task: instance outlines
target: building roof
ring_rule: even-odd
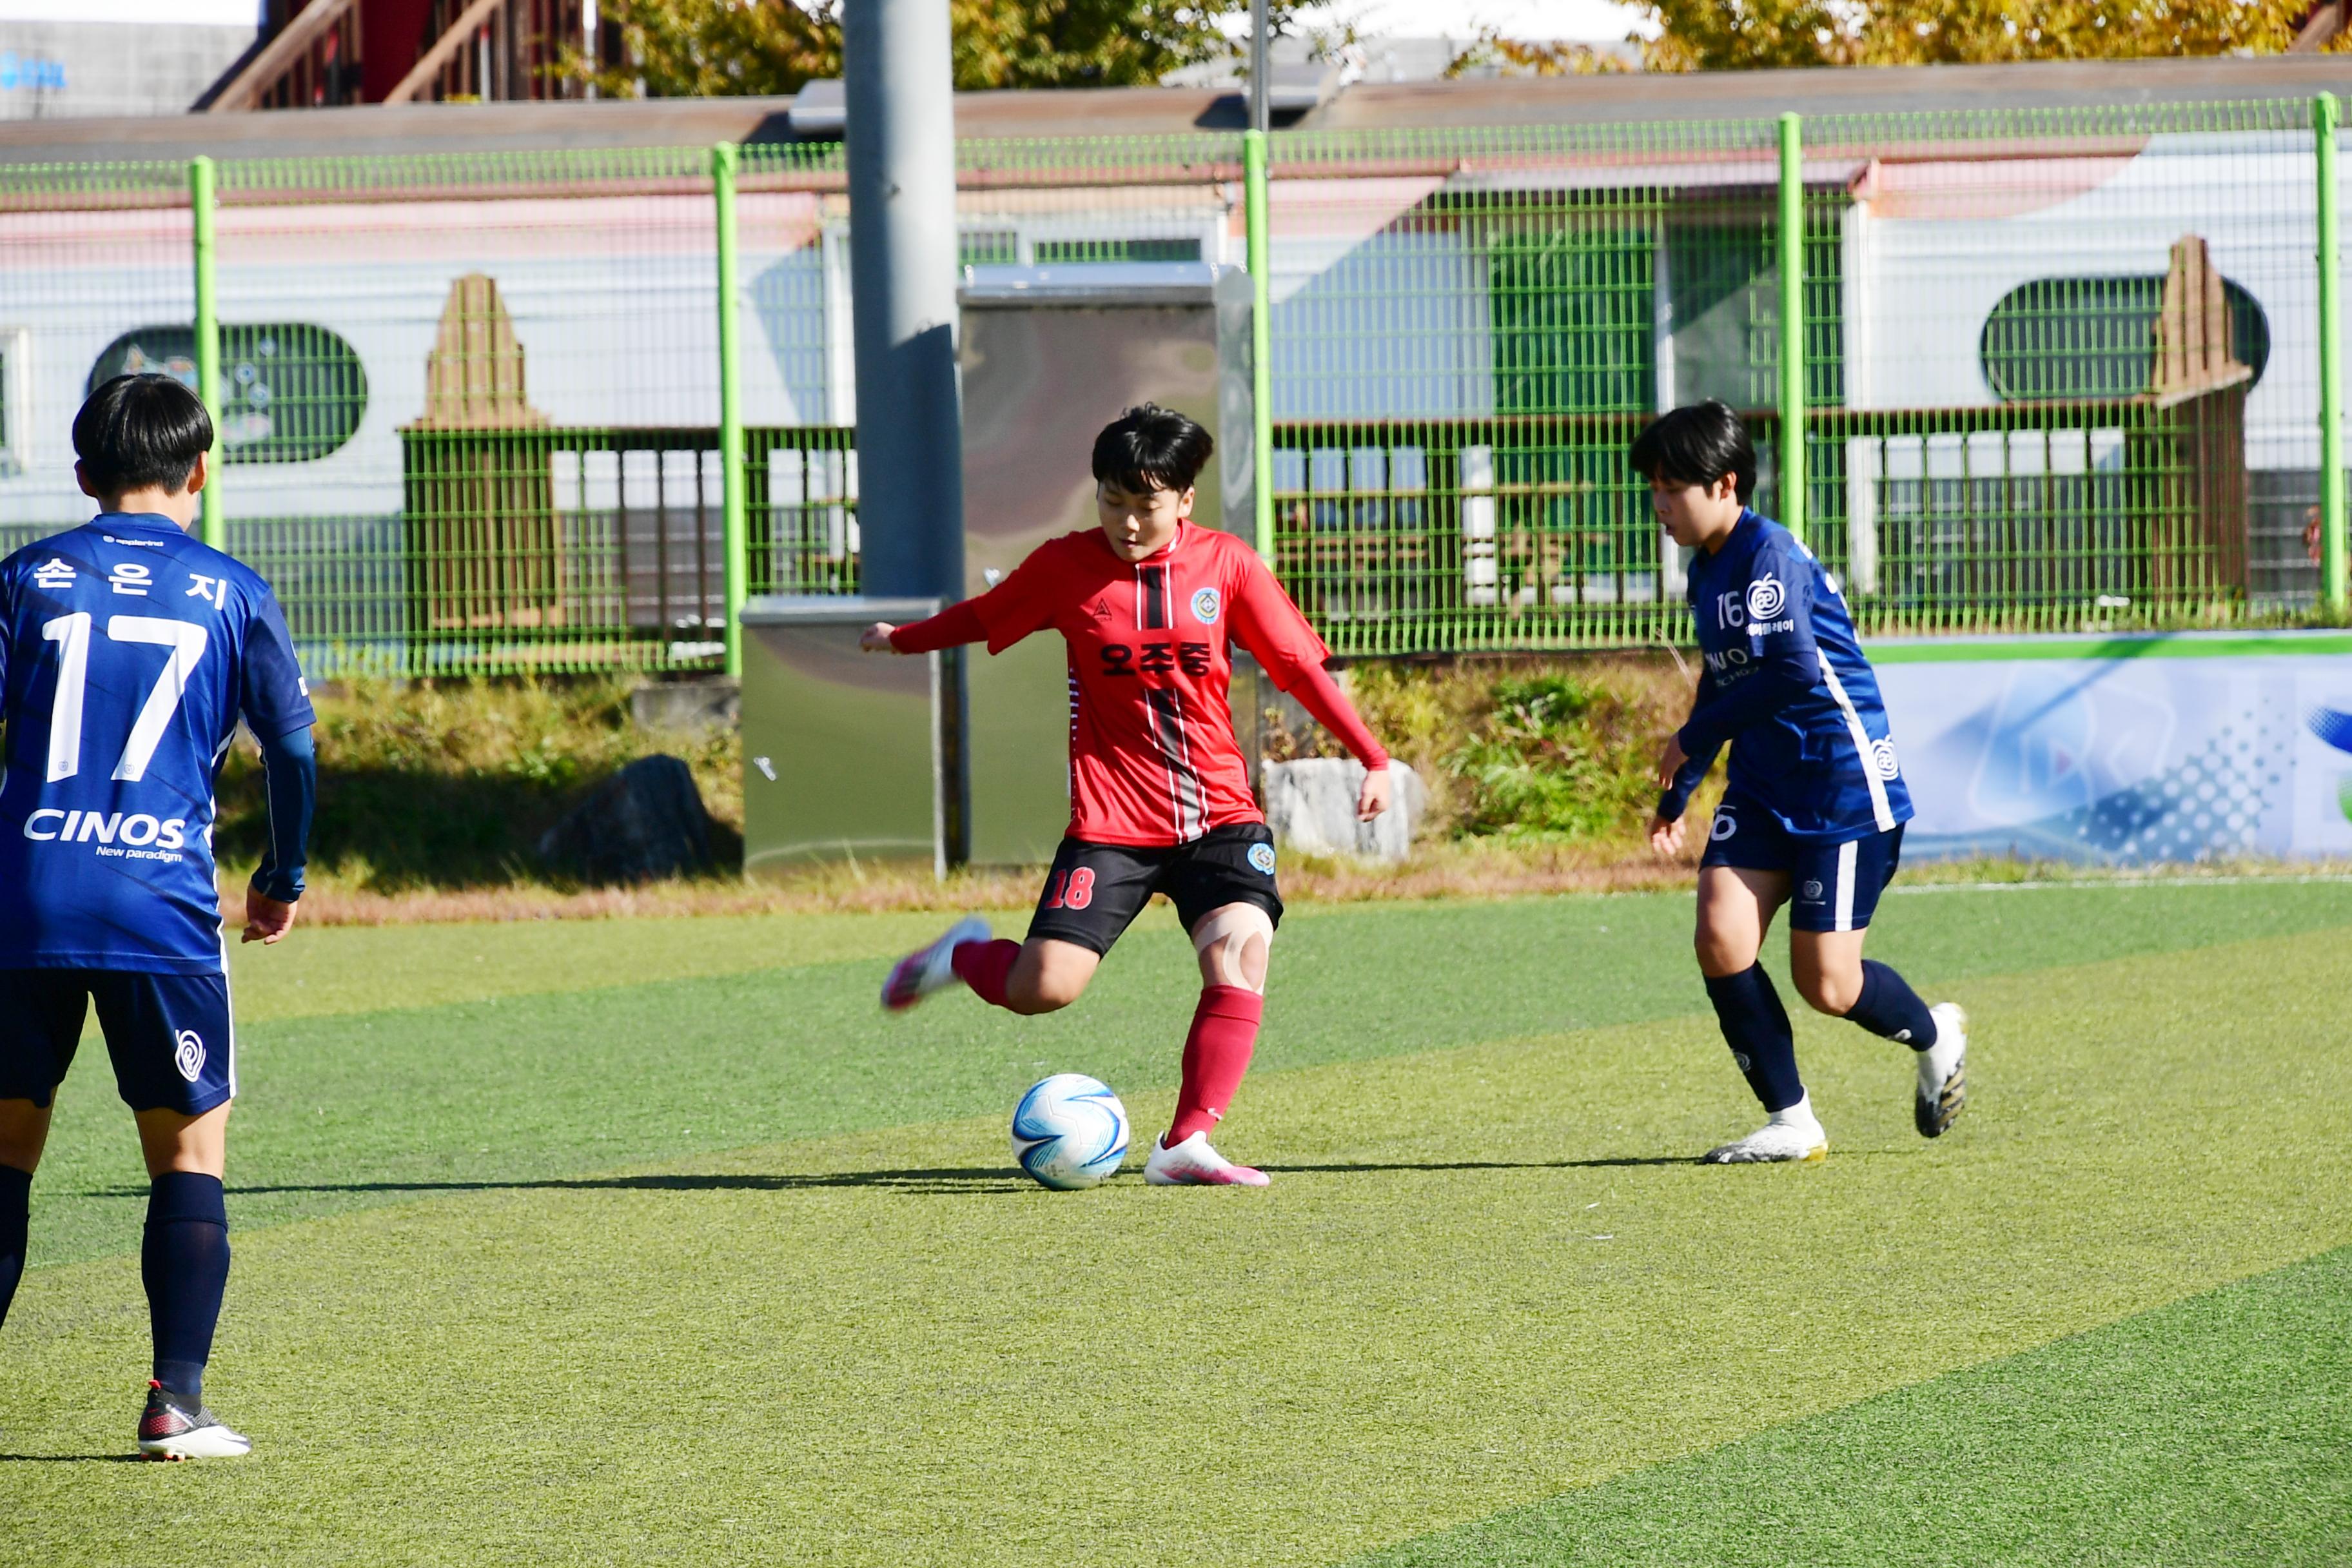
[[[2352,92],[2352,56],[2280,57],[1500,79],[1353,84],[1297,120],[1298,129],[1360,129],[1765,119],[1791,110],[1807,115],[2076,107],[2311,97],[2324,91]],[[768,98],[402,105],[126,119],[65,119],[0,123],[0,163],[312,156],[699,145],[720,142],[791,142],[790,98]],[[958,134],[970,138],[1147,135],[1240,127],[1240,98],[1215,88],[1143,88],[960,93],[955,100]]]

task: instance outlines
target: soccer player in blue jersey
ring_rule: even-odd
[[[1791,971],[1809,1005],[1909,1046],[1917,1056],[1914,1123],[1924,1137],[1941,1136],[1965,1102],[1966,1016],[1955,1003],[1928,1006],[1891,966],[1863,958],[1865,931],[1881,893],[1895,874],[1910,804],[1879,692],[1833,579],[1786,529],[1748,509],[1757,474],[1754,448],[1737,414],[1718,401],[1678,408],[1660,417],[1632,445],[1631,465],[1649,480],[1656,517],[1677,545],[1696,550],[1687,588],[1705,667],[1688,721],[1667,743],[1657,770],[1662,794],[1648,835],[1663,856],[1681,850],[1685,805],[1722,747],[1730,745],[1727,792],[1713,819],[1700,874],[1696,947],[1706,987],[1737,1064],[1769,1115],[1766,1126],[1705,1156],[1721,1163],[1821,1159],[1828,1141],[1798,1073],[1790,1019],[1758,955],[1773,916],[1789,904]]]
[[[294,923],[315,781],[311,707],[283,616],[268,584],[247,566],[190,537],[214,430],[201,401],[171,377],[119,376],[92,394],[72,425],[80,485],[102,508],[90,523],[26,547],[0,563],[0,723],[5,723],[5,775],[0,775],[0,1323],[25,1268],[30,1189],[55,1101],[93,1003],[122,1097],[133,1113],[152,1183],[141,1259],[152,1330],[152,1377],[136,1439],[141,1453],[157,1459],[233,1457],[251,1447],[205,1406],[202,1384],[230,1265],[223,1183],[226,1124],[236,1085],[235,1040],[211,839],[215,771],[240,716],[263,750],[270,823],[268,850],[247,891],[244,942],[277,942]]]

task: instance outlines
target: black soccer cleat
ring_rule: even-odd
[[[241,1457],[250,1453],[251,1441],[228,1427],[201,1402],[193,1405],[151,1380],[145,1408],[139,1425],[137,1448],[142,1457],[162,1461]]]

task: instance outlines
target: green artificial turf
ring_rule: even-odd
[[[553,1178],[630,1163],[1003,1109],[1046,1071],[1087,1070],[1126,1092],[1171,1084],[1197,980],[1188,947],[1162,908],[1121,943],[1080,1005],[1050,1018],[1019,1019],[955,994],[905,1019],[883,1018],[874,1002],[886,960],[939,930],[940,916],[820,916],[301,931],[278,948],[233,950],[242,1016],[231,1178],[245,1228],[475,1183]],[[1688,952],[1689,897],[1637,895],[1461,904],[1353,906],[1286,922],[1256,1068],[1259,1072],[1704,1011],[1705,995]],[[2352,922],[2352,884],[2335,882],[1948,890],[1890,901],[1871,948],[1936,995],[1978,976]],[[66,1087],[37,1194],[35,1258],[52,1265],[137,1247],[145,1185],[129,1125],[95,1040]]]
[[[2255,1563],[2331,1568],[2352,1561],[2352,1247],[2344,1248],[2011,1358],[1928,1381],[1480,1523],[1356,1559],[1349,1568],[1627,1568],[1636,1565],[1997,1563],[2057,1568],[2148,1568],[2175,1563]]]
[[[1801,1050],[1833,1150],[1818,1167],[1718,1170],[1689,1157],[1754,1120],[1688,967],[1686,900],[1634,898],[1346,910],[1286,925],[1265,1053],[1220,1142],[1278,1173],[1268,1192],[1167,1193],[1128,1175],[1089,1194],[1049,1194],[1010,1174],[1002,1119],[1016,1089],[1047,1067],[1099,1070],[1125,1091],[1141,1135],[1165,1121],[1190,978],[1180,938],[1154,924],[1070,1015],[1024,1023],[950,996],[898,1021],[875,1013],[876,963],[905,932],[776,933],[809,963],[584,990],[555,945],[511,964],[483,928],[481,994],[413,1008],[287,1016],[247,1031],[235,1168],[237,1265],[208,1394],[260,1444],[252,1460],[186,1468],[120,1465],[145,1355],[127,1128],[88,1063],[37,1191],[37,1258],[78,1255],[32,1270],[0,1343],[1,1563],[117,1563],[152,1553],[158,1520],[218,1563],[1007,1563],[1045,1560],[1329,1563],[1387,1550],[1450,1563],[1548,1562],[1549,1518],[1635,1562],[1781,1561],[1729,1504],[1656,1508],[1644,1478],[1701,1473],[1748,1487],[1770,1441],[1812,1457],[1788,1484],[1811,1521],[1797,1562],[2006,1562],[2052,1486],[2050,1540],[2080,1542],[2121,1486],[2182,1527],[2170,1562],[2326,1561],[2316,1525],[2347,1486],[2342,1443],[2304,1440],[2343,1364],[2299,1348],[2345,1301],[2336,1264],[2223,1321],[2192,1300],[2352,1243],[2352,1161],[2339,1132],[2352,888],[2276,884],[1919,895],[1886,905],[1872,949],[1971,1006],[1973,1106],[1950,1138],[1924,1143],[1909,1129],[1907,1053],[1833,1021],[1801,1019]],[[2033,1465],[2010,1427],[2046,1428],[2061,1458],[2070,1424],[2103,1433],[2114,1459],[2095,1469]],[[1962,1455],[1969,1475],[1918,1504],[1902,1454]],[[2202,1402],[2178,1435],[2158,1417],[2172,1386]],[[2204,1501],[2183,1444],[2238,1490]],[[1960,1421],[1934,1389],[1979,1383]],[[530,995],[534,966],[568,985]]]

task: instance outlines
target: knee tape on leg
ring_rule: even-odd
[[[1197,953],[1213,957],[1215,983],[1261,992],[1275,928],[1269,914],[1253,903],[1227,905],[1203,919],[1192,934]],[[1255,978],[1250,978],[1251,959],[1255,959]]]

